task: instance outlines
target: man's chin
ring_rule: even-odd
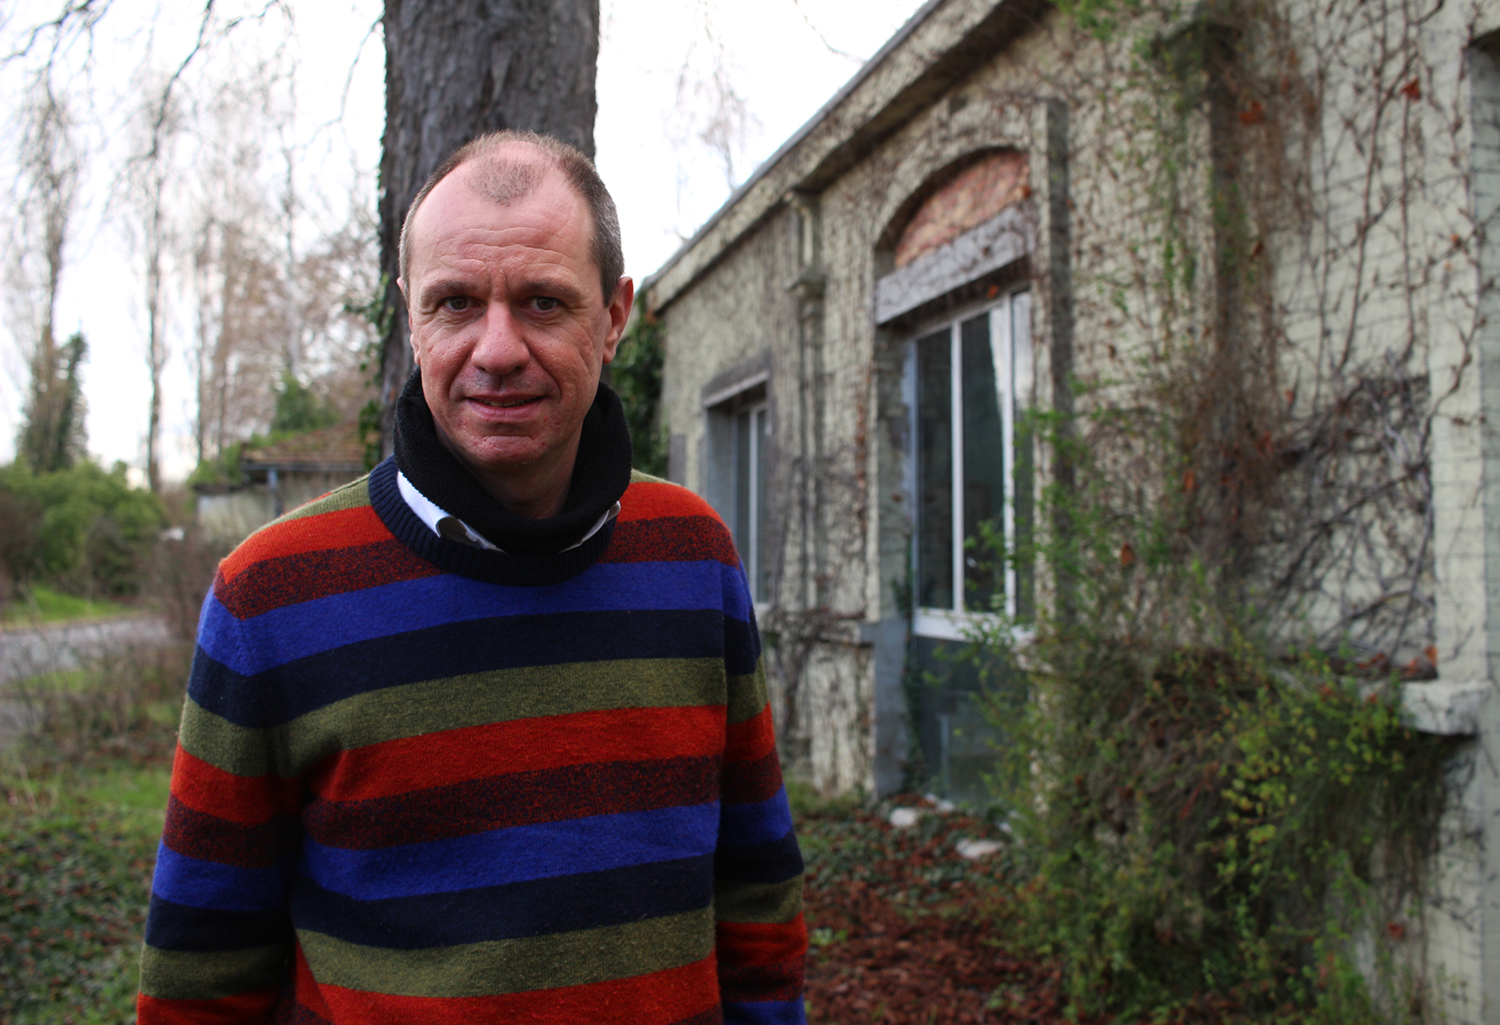
[[[488,438],[485,444],[468,447],[458,454],[461,462],[476,476],[493,480],[524,479],[547,474],[547,468],[559,462],[556,451],[533,438],[522,437]]]

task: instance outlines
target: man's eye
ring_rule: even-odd
[[[472,305],[472,301],[469,297],[460,295],[446,298],[442,303],[443,307],[454,312],[459,312],[467,309]]]
[[[543,313],[550,312],[558,308],[561,304],[559,300],[549,297],[536,297],[532,299],[533,306],[536,310]]]

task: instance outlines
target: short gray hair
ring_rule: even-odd
[[[401,279],[407,280],[410,261],[409,237],[416,212],[433,188],[456,169],[467,164],[486,162],[476,185],[481,192],[501,205],[510,205],[531,192],[543,179],[541,167],[549,166],[561,172],[575,192],[584,200],[592,219],[591,254],[599,268],[602,294],[606,305],[613,300],[624,265],[617,209],[593,162],[578,149],[552,137],[529,131],[506,130],[488,133],[473,139],[451,154],[427,179],[409,206],[400,234],[398,258]],[[526,144],[544,153],[543,165],[524,159],[491,159],[497,150],[511,143]]]

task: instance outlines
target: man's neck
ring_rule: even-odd
[[[470,474],[485,492],[503,508],[517,516],[529,519],[547,519],[560,514],[566,504],[578,451],[578,437],[556,457],[541,465],[536,464],[503,474],[472,462],[461,449],[451,443],[440,427],[434,426],[438,440]]]

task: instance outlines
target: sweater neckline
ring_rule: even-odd
[[[372,508],[395,538],[415,554],[444,571],[491,583],[513,586],[548,586],[561,583],[581,573],[597,562],[608,546],[616,523],[613,518],[580,545],[563,552],[539,555],[488,550],[474,545],[452,541],[433,533],[410,507],[400,493],[397,480],[398,470],[396,459],[393,455],[377,465],[369,475],[369,490]]]

